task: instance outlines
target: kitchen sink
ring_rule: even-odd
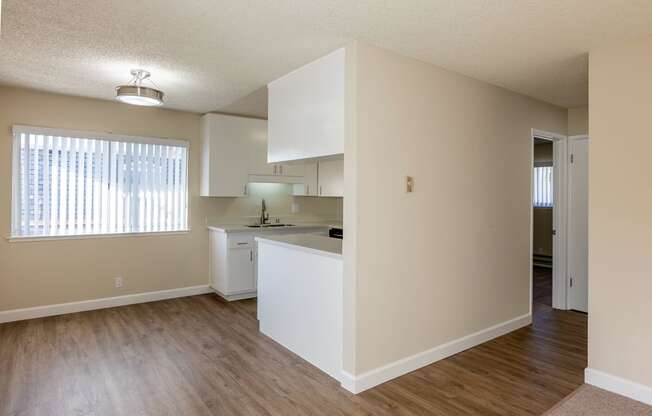
[[[281,227],[287,227],[294,226],[294,224],[272,223],[274,224],[266,224],[248,225],[246,226],[252,228],[256,228]]]

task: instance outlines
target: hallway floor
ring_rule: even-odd
[[[533,271],[533,303],[537,303],[549,306],[552,306],[552,269],[550,268],[534,266]]]

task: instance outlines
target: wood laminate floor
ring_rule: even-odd
[[[552,269],[550,268],[533,266],[533,302],[549,306],[552,306],[552,291],[553,287],[552,278]]]
[[[532,325],[411,373],[355,396],[340,388],[338,383],[257,331],[256,301],[243,301],[227,304],[213,294],[32,320],[0,325],[0,415],[384,415],[539,415],[582,384],[586,357],[586,316],[580,313],[555,311],[544,305],[535,304],[535,317]]]

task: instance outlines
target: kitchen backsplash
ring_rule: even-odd
[[[248,188],[248,196],[235,198],[200,198],[202,204],[208,205],[206,211],[211,213],[206,219],[207,224],[228,224],[250,223],[260,216],[261,200],[265,199],[267,210],[271,218],[279,218],[283,221],[342,221],[343,204],[343,198],[300,197],[292,196],[292,185],[273,183],[249,183]]]

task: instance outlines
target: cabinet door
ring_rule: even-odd
[[[301,177],[305,175],[305,164],[279,164],[277,170],[277,174],[284,176]]]
[[[268,85],[268,120],[269,126],[268,161],[278,163],[287,161],[334,155],[344,153],[345,68],[346,50],[342,48],[286,75]]]
[[[343,169],[343,160],[332,160],[328,161],[319,162],[318,169],[318,179],[319,187],[318,192],[319,196],[328,197],[342,197],[344,192]]]
[[[304,178],[303,183],[293,184],[293,196],[318,196],[318,167],[317,163],[310,163],[305,165],[304,166]]]
[[[253,135],[260,134],[260,120],[214,114],[205,114],[201,120],[202,150],[201,196],[241,196],[246,193],[245,189],[248,178],[248,158],[249,140]]]
[[[250,248],[234,249],[229,249],[228,254],[229,271],[228,295],[250,291],[254,291],[256,287],[254,268],[254,257],[253,248],[249,247]]]
[[[305,195],[308,196],[318,196],[318,167],[317,163],[311,163],[305,165],[305,173],[304,177]]]
[[[249,141],[249,160],[248,173],[251,175],[274,175],[275,171],[276,165],[267,163],[267,130],[265,125],[264,130],[264,134],[252,135]],[[260,123],[266,123],[262,120],[256,120]]]

